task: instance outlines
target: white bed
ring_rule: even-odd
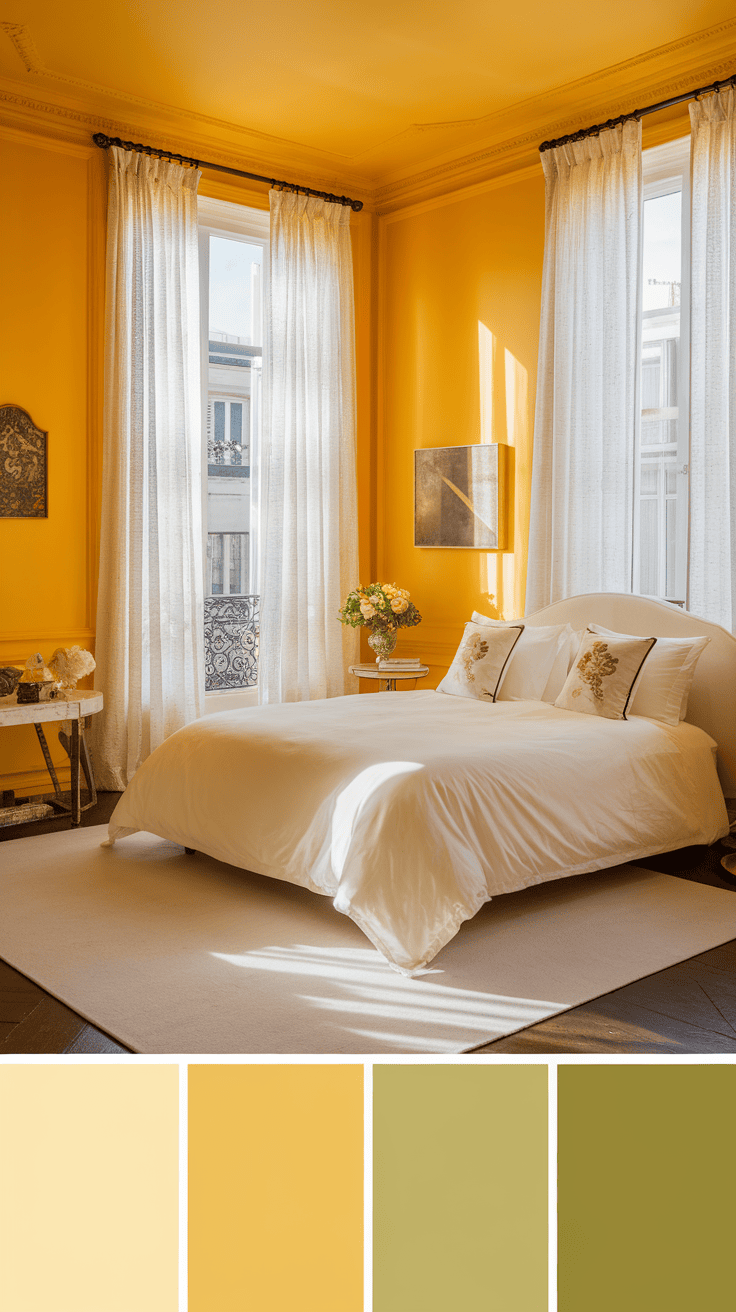
[[[111,841],[142,829],[251,871],[306,886],[333,899],[337,910],[350,916],[396,969],[410,973],[425,966],[490,897],[547,880],[607,867],[696,843],[711,844],[728,831],[728,820],[715,766],[715,747],[727,793],[736,774],[735,737],[730,692],[736,678],[736,641],[724,631],[664,604],[637,597],[601,595],[568,600],[526,619],[527,624],[596,622],[627,633],[657,636],[706,635],[712,638],[697,668],[686,722],[671,726],[636,715],[622,722],[567,711],[536,701],[485,703],[435,692],[389,693],[247,709],[205,717],[169,738],[139,770],[110,819]]]

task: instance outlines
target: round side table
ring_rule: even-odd
[[[393,671],[389,673],[380,671],[376,663],[353,665],[349,667],[349,673],[359,678],[365,678],[383,680],[386,684],[386,691],[396,691],[397,681],[414,680],[425,677],[429,672],[429,667],[422,665],[419,669],[408,671]]]

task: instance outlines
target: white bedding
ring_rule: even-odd
[[[695,843],[711,844],[729,829],[714,762],[715,743],[701,730],[686,723],[670,726],[638,716],[622,722],[562,710],[540,702],[484,702],[421,691],[348,696],[315,702],[265,706],[204,717],[171,736],[140,768],[115,810],[110,823],[111,840],[143,829],[248,870],[303,885],[333,898],[335,907],[352,918],[395,968],[409,973],[427,964],[490,897],[554,878],[610,866]]]

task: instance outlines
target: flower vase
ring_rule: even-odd
[[[398,630],[371,629],[367,637],[368,644],[376,654],[376,663],[380,665],[381,661],[390,657],[395,649],[398,637]]]

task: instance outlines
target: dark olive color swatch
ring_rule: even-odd
[[[547,1065],[488,1065],[378,1065],[374,1067],[373,1312],[547,1312]]]
[[[732,1065],[563,1065],[558,1071],[558,1312],[692,1312],[736,1309],[736,1283],[733,1254],[736,1229],[736,1143],[732,1111],[736,1102],[736,1066]]]

